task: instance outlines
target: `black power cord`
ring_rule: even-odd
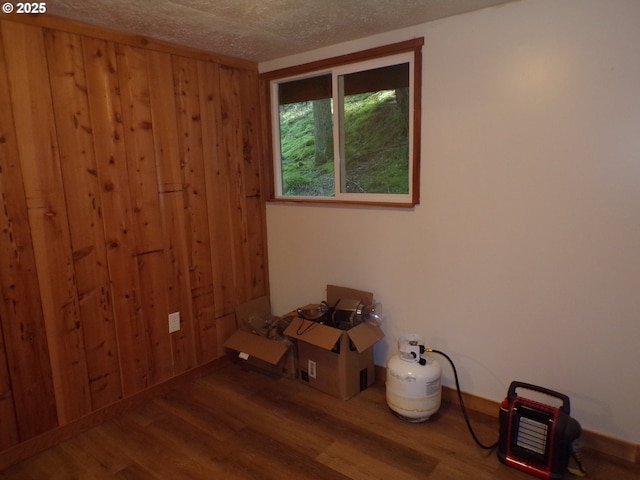
[[[441,351],[429,348],[425,348],[425,352],[435,353],[442,356],[446,358],[451,365],[454,375],[458,398],[462,413],[470,433],[477,445],[486,450],[493,450],[498,446],[499,442],[495,442],[494,444],[488,445],[483,444],[478,438],[475,433],[471,425],[464,403],[460,387],[457,371],[455,366],[452,360],[448,355]]]

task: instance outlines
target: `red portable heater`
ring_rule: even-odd
[[[512,382],[506,398],[502,403],[499,415],[500,432],[497,455],[501,462],[542,479],[562,479],[567,469],[570,457],[575,453],[575,443],[581,433],[581,426],[576,420],[570,417],[570,401],[567,396],[545,388],[521,382]],[[563,404],[559,407],[554,407],[516,394],[516,389],[524,389],[559,399]]]

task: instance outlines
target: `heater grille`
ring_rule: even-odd
[[[533,452],[544,456],[548,438],[548,426],[533,419],[524,417],[520,417],[516,442],[519,447]]]
[[[540,466],[548,466],[550,448],[553,441],[553,426],[559,412],[556,408],[523,398],[517,398],[513,401],[511,413],[511,431],[508,450],[513,458]]]

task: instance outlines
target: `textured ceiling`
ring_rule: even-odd
[[[265,61],[330,45],[504,3],[515,0],[49,0],[46,5],[48,13],[58,16],[168,42],[257,62]]]

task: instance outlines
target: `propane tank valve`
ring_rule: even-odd
[[[406,360],[415,362],[421,365],[426,365],[427,361],[424,355],[426,350],[424,344],[419,343],[420,340],[413,338],[402,337],[399,342],[399,348],[401,357]]]
[[[420,346],[415,339],[409,339],[402,337],[399,341],[399,346],[400,356],[405,360],[414,362],[418,362],[421,357],[421,351]]]

